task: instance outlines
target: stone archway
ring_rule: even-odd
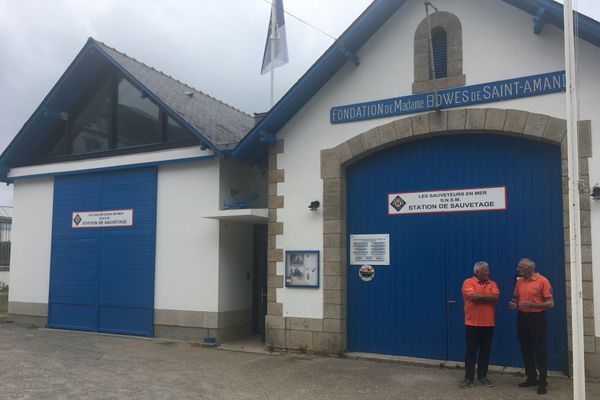
[[[427,135],[449,135],[459,133],[501,134],[526,137],[561,145],[563,193],[563,211],[565,235],[568,235],[567,176],[566,121],[546,115],[531,113],[525,111],[490,108],[473,108],[434,112],[398,119],[360,134],[333,148],[321,151],[321,177],[323,181],[323,260],[324,282],[323,326],[334,327],[335,332],[330,331],[336,338],[330,341],[329,352],[342,352],[346,350],[346,199],[346,186],[345,167],[360,159],[385,148],[421,138]],[[590,196],[581,196],[581,234],[584,283],[584,316],[586,320],[586,343],[595,344],[593,310],[590,210]],[[584,187],[589,187],[588,159],[591,155],[591,121],[583,121],[579,123],[580,175]],[[565,241],[565,261],[566,275],[569,280],[568,241]],[[570,292],[567,290],[567,310],[570,306]],[[594,347],[585,350],[596,352]]]

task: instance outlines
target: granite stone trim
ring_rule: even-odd
[[[11,314],[27,316],[46,317],[48,316],[48,304],[46,303],[19,302],[16,301],[9,301],[8,306],[8,313]]]
[[[0,272],[6,272],[10,271],[10,266],[0,266]]]
[[[200,342],[206,337],[214,338],[218,344],[228,341],[250,336],[252,333],[252,324],[242,324],[233,326],[218,328],[212,328],[185,326],[181,326],[154,324],[154,337],[159,338],[182,340]]]
[[[561,146],[562,173],[563,187],[567,186],[566,161],[566,121],[549,116],[520,110],[489,108],[469,108],[427,113],[402,118],[365,132],[371,135],[378,129],[381,146],[367,146],[364,132],[331,149],[321,150],[321,159],[323,186],[323,215],[329,218],[323,218],[324,279],[324,307],[323,332],[331,335],[318,336],[315,330],[311,343],[306,333],[286,333],[286,329],[281,329],[278,338],[288,348],[305,342],[306,348],[326,343],[330,353],[344,352],[346,348],[346,250],[345,246],[346,224],[345,202],[346,194],[345,167],[374,152],[431,134],[448,134],[467,133],[513,135],[522,135],[534,140],[541,140]],[[591,268],[584,268],[584,284],[583,288],[585,321],[586,365],[590,366],[590,375],[600,377],[600,340],[596,339],[593,347],[592,342],[594,320],[593,303],[592,273]],[[580,177],[589,188],[589,165],[587,158],[591,157],[592,126],[590,121],[579,121]],[[585,265],[591,265],[591,229],[589,196],[581,196],[581,218],[582,256]],[[568,231],[568,203],[563,195],[563,228]],[[569,274],[569,242],[565,240],[564,249],[567,281]],[[567,285],[567,311],[569,314],[571,299],[570,290]],[[569,344],[572,339],[569,327]]]
[[[281,337],[281,326],[274,323],[276,317],[283,318],[283,304],[277,302],[277,289],[283,288],[284,284],[284,275],[277,275],[277,263],[284,262],[284,253],[283,249],[277,247],[277,236],[283,235],[284,231],[284,224],[278,220],[278,209],[283,209],[285,205],[285,201],[284,196],[278,194],[278,184],[285,182],[285,169],[278,169],[278,155],[284,153],[284,139],[277,139],[275,146],[269,148],[268,157],[268,213],[269,217],[268,222],[267,255],[267,314],[265,322],[265,344],[270,347],[279,347],[274,345],[273,340],[279,344],[278,338]]]
[[[425,18],[418,24],[414,37],[414,82],[412,86],[413,94],[436,90],[462,86],[466,85],[466,77],[463,72],[462,26],[460,21],[455,15],[445,11],[430,14],[430,22]],[[446,32],[447,40],[447,72],[448,76],[436,79],[431,76],[431,57],[429,41],[429,24],[431,24],[431,29],[442,28]]]
[[[8,319],[16,324],[21,325],[32,326],[41,328],[46,327],[48,322],[47,317],[43,316],[38,316],[18,314],[14,314],[8,313]]]
[[[345,327],[346,329],[345,319],[341,320],[289,317],[277,317],[267,316],[267,332],[269,332],[269,340],[266,344],[270,349],[304,351],[315,353],[330,354],[340,354],[346,349]]]

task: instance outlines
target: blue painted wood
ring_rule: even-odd
[[[391,266],[375,266],[375,277],[370,283],[359,280],[358,266],[348,265],[348,350],[462,361],[464,357],[464,314],[460,288],[463,280],[472,275],[472,267],[476,261],[485,260],[490,263],[493,278],[500,285],[501,299],[496,308],[497,324],[491,358],[493,365],[521,366],[521,358],[516,333],[515,313],[505,307],[512,293],[517,261],[527,256],[537,262],[539,271],[553,283],[556,307],[548,312],[550,369],[563,371],[567,369],[566,305],[563,240],[560,149],[554,145],[522,138],[473,134],[444,136],[419,140],[379,152],[348,167],[347,172],[347,234],[390,234]],[[409,192],[487,186],[507,186],[507,211],[420,214],[393,216],[387,215],[387,193],[392,192]]]
[[[152,336],[153,328],[156,213],[156,168],[147,168],[103,173],[63,176],[55,178],[49,308],[49,327]],[[133,227],[72,229],[71,224],[72,211],[116,210],[114,209],[133,209]]]

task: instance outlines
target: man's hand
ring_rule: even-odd
[[[514,300],[512,300],[508,303],[508,307],[513,310],[518,308],[518,305],[516,301]]]
[[[469,299],[473,301],[477,301],[481,299],[481,295],[476,293],[470,293],[468,296]]]
[[[525,301],[524,301],[519,304],[519,308],[526,309],[537,307],[541,306],[528,300],[527,300]]]

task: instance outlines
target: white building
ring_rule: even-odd
[[[332,353],[355,351],[460,361],[464,355],[464,332],[460,284],[471,272],[474,261],[487,260],[503,294],[496,310],[497,324],[491,363],[521,366],[513,313],[505,307],[512,292],[516,262],[523,257],[531,257],[553,285],[556,308],[548,312],[550,369],[568,370],[570,311],[566,185],[566,139],[562,5],[549,0],[439,1],[428,22],[421,0],[376,0],[254,127],[252,119],[92,40],[2,156],[8,180],[15,183],[14,242],[9,308],[15,318],[32,318],[49,326],[156,335],[225,339],[261,331],[261,271],[266,274],[266,346]],[[589,376],[600,376],[600,297],[593,294],[600,289],[600,247],[592,245],[600,233],[600,212],[588,189],[598,181],[600,145],[592,139],[600,90],[595,68],[600,60],[600,24],[580,15],[579,63],[581,196],[586,364]],[[150,130],[143,122],[120,125],[129,112],[148,113],[146,106],[122,107],[106,98],[128,99],[117,83],[121,75],[139,92],[124,103],[150,99],[157,108],[161,147],[145,146]],[[73,93],[93,73],[100,77],[94,93],[113,93],[81,104]],[[171,120],[180,125],[181,142],[165,149]],[[235,211],[225,211],[225,202],[252,198],[259,198]],[[88,119],[85,104],[112,111]],[[262,238],[258,225],[268,222],[268,238]],[[266,271],[257,256],[267,248]],[[60,158],[53,160],[55,146],[65,146]],[[96,68],[98,58],[108,60],[106,70]],[[260,172],[268,160],[268,179]],[[93,229],[80,229],[79,224],[92,224]],[[101,220],[121,226],[107,228]],[[129,329],[134,322],[145,329]],[[191,135],[190,147],[182,144]]]

